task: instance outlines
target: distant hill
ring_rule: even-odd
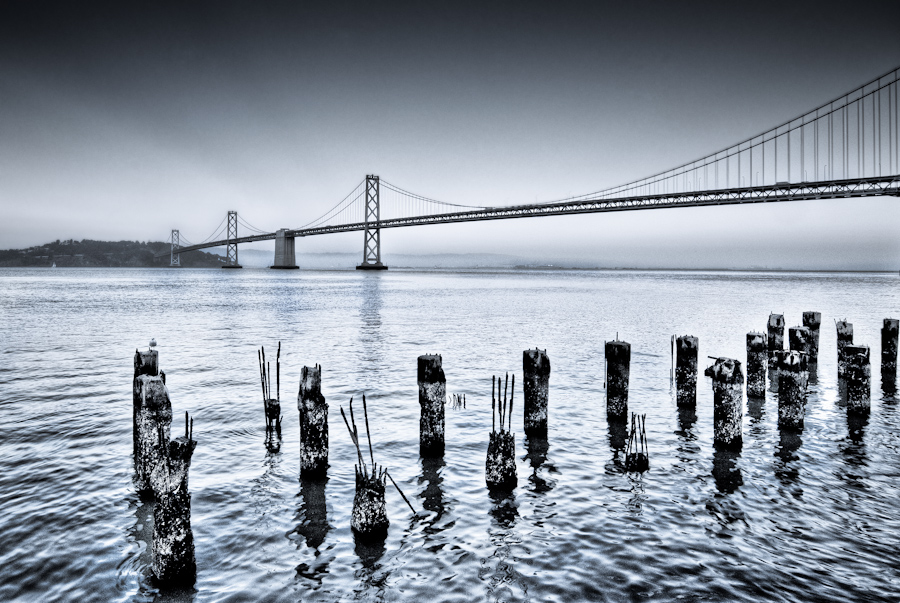
[[[166,242],[121,241],[115,242],[88,240],[76,241],[71,239],[64,241],[59,240],[40,246],[17,250],[0,250],[0,267],[52,266],[55,262],[57,267],[161,267],[168,266],[170,262],[168,252],[171,246]],[[181,265],[185,267],[220,267],[224,262],[223,257],[201,251],[193,251],[181,254]],[[160,258],[154,258],[154,254],[166,251],[166,255]]]

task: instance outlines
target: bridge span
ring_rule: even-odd
[[[370,175],[325,215],[299,228],[266,232],[243,222],[251,234],[238,236],[239,215],[232,210],[214,234],[198,245],[183,239],[179,230],[172,230],[170,257],[171,266],[180,266],[180,253],[206,248],[226,246],[226,268],[239,268],[237,244],[274,239],[276,244],[274,268],[296,268],[295,238],[353,231],[364,231],[363,260],[358,269],[387,269],[381,261],[380,234],[382,229],[427,225],[546,216],[671,208],[889,196],[900,196],[900,66],[854,90],[778,126],[725,149],[677,167],[627,184],[552,202],[506,206],[476,206],[445,202],[418,195]],[[382,200],[382,187],[388,199]]]

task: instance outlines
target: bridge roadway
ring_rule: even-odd
[[[900,196],[900,175],[866,178],[798,183],[780,183],[772,185],[689,192],[608,198],[582,199],[539,204],[492,207],[449,213],[388,219],[368,223],[369,228],[392,228],[425,225],[546,216],[667,208],[782,202],[822,199],[857,198],[879,196]],[[293,230],[285,232],[286,237],[300,237],[365,230],[367,222],[352,223]],[[177,248],[177,253],[232,244],[276,239],[276,233],[269,233],[215,241]],[[155,255],[161,258],[169,251]]]

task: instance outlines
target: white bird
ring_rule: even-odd
[[[157,346],[157,342],[155,338],[151,338],[150,343],[149,341],[149,346],[151,349]]]

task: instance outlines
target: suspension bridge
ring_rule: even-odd
[[[225,268],[239,268],[238,244],[275,239],[274,268],[296,269],[295,238],[351,231],[364,232],[363,259],[358,269],[387,269],[381,260],[381,230],[422,225],[661,208],[692,207],[900,195],[900,66],[889,72],[829,102],[766,131],[714,153],[639,180],[582,195],[543,203],[503,206],[482,206],[441,201],[410,192],[370,174],[324,215],[298,228],[267,232],[246,222],[231,210],[210,237],[196,244],[185,239],[177,229],[171,232],[170,265],[180,266],[180,253],[207,248],[226,246]],[[248,234],[239,234],[239,224]]]

